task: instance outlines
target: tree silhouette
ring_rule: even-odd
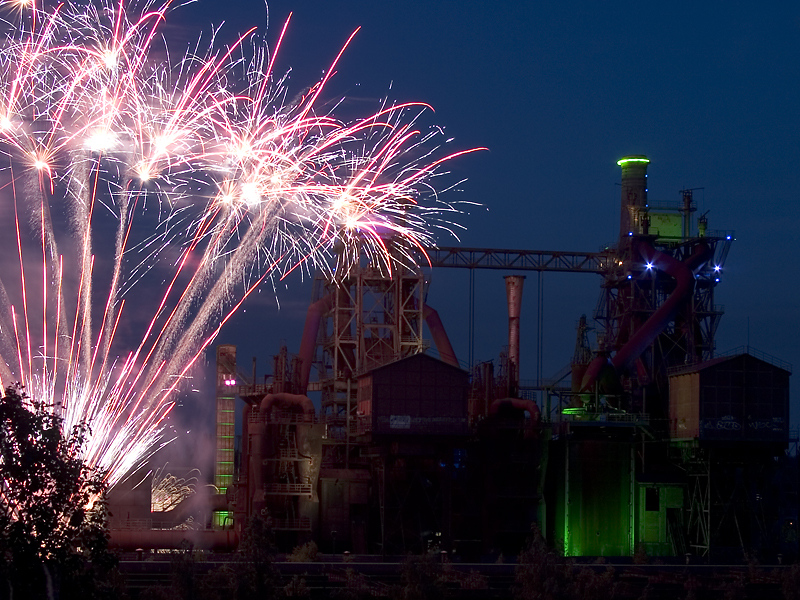
[[[58,591],[63,599],[79,593],[82,598],[102,597],[97,584],[116,567],[115,558],[107,552],[105,491],[102,474],[84,464],[80,452],[89,432],[85,424],[76,425],[71,431],[63,431],[63,420],[40,401],[29,397],[18,387],[8,387],[0,400],[0,564],[7,588],[14,591],[15,597],[51,597]]]

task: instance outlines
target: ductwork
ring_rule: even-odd
[[[187,541],[193,548],[197,550],[230,551],[235,549],[238,544],[238,534],[233,530],[162,530],[110,529],[109,546],[126,551],[161,549],[184,549]]]
[[[460,368],[454,349],[453,349],[446,331],[437,311],[425,303],[423,306],[423,317],[425,320],[436,348],[442,361]]]
[[[505,276],[509,319],[508,344],[509,372],[509,395],[516,395],[519,385],[520,345],[520,320],[523,285],[525,277],[516,275]]]
[[[624,371],[629,369],[633,363],[656,338],[666,326],[675,316],[680,306],[694,291],[695,274],[710,257],[710,247],[704,242],[696,246],[691,256],[684,262],[679,261],[665,253],[657,251],[648,243],[642,240],[638,245],[639,253],[644,261],[655,269],[662,271],[674,278],[676,283],[675,289],[663,303],[615,355],[610,361],[617,371]]]
[[[308,397],[304,395],[285,393],[278,393],[274,394],[267,394],[262,400],[259,411],[265,420],[274,406],[296,406],[301,408],[308,421],[313,419],[315,413],[315,409],[313,403]]]
[[[704,241],[694,248],[692,255],[682,262],[665,253],[656,250],[644,240],[638,240],[638,251],[643,260],[654,268],[664,272],[674,278],[676,283],[674,290],[662,304],[620,349],[610,361],[605,355],[599,355],[590,364],[584,376],[580,392],[590,391],[605,366],[609,364],[619,373],[628,370],[671,321],[680,307],[694,291],[695,275],[711,257],[711,249]]]
[[[307,313],[300,345],[299,357],[301,361],[300,368],[300,391],[304,394],[307,392],[312,362],[318,334],[321,321],[325,313],[330,310],[333,302],[333,294],[330,294],[315,302],[308,307]]]
[[[497,415],[501,408],[505,407],[509,407],[520,410],[526,411],[530,414],[530,418],[525,436],[528,437],[535,437],[537,433],[537,426],[539,425],[541,414],[540,410],[535,402],[531,400],[515,398],[506,398],[493,401],[489,407],[489,416]]]

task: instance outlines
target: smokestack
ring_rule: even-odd
[[[641,220],[646,213],[647,197],[647,166],[650,161],[645,155],[632,155],[620,159],[617,164],[622,168],[621,185],[621,203],[620,238],[628,238],[630,233],[641,234]]]
[[[508,344],[509,348],[508,352],[509,362],[509,396],[516,396],[519,385],[520,337],[520,319],[523,285],[525,277],[516,275],[505,276],[508,306],[509,320],[509,340]]]

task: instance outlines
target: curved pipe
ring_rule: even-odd
[[[437,350],[440,356],[441,360],[456,367],[460,368],[457,358],[446,331],[437,311],[425,303],[423,306],[423,316],[430,332]]]
[[[605,354],[599,354],[589,364],[585,372],[580,385],[579,393],[583,393],[589,391],[597,380],[604,368],[611,363]]]
[[[505,398],[496,400],[489,405],[489,416],[495,416],[503,406],[508,406],[520,410],[528,411],[530,415],[530,420],[525,437],[531,437],[535,436],[536,427],[539,423],[541,416],[541,412],[537,405],[534,401],[530,400],[515,398]]]
[[[691,256],[682,262],[662,252],[655,250],[649,243],[642,241],[639,246],[639,253],[645,261],[674,278],[677,286],[670,295],[642,326],[614,356],[611,362],[617,371],[626,371],[663,330],[675,315],[679,307],[694,290],[695,274],[709,258],[710,248],[705,242],[696,246]]]
[[[696,272],[710,259],[711,248],[704,242],[696,246],[692,253],[685,261],[681,262],[665,253],[655,250],[648,242],[640,241],[638,248],[640,254],[645,261],[674,278],[677,286],[664,302],[614,356],[610,361],[606,356],[600,355],[591,362],[583,378],[580,391],[585,392],[591,390],[604,366],[610,363],[617,372],[627,370],[663,330],[675,315],[680,306],[693,291]]]
[[[324,314],[331,309],[334,294],[330,294],[312,304],[308,308],[301,341],[299,356],[301,360],[300,369],[300,390],[304,395],[308,388],[311,367],[319,329],[320,323]]]
[[[311,400],[305,395],[285,393],[277,393],[273,394],[267,394],[262,400],[259,410],[260,414],[266,419],[266,417],[275,405],[299,406],[307,417],[313,419],[315,413],[315,409]]]

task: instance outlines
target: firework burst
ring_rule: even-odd
[[[271,52],[260,46],[241,51],[250,34],[230,46],[198,45],[174,62],[159,32],[171,3],[130,5],[87,1],[63,4],[49,10],[32,2],[7,1],[7,34],[0,49],[0,146],[7,157],[4,182],[6,216],[13,222],[18,259],[4,266],[0,282],[0,378],[3,386],[20,381],[32,396],[50,402],[69,426],[86,421],[93,432],[83,458],[105,472],[110,487],[138,468],[165,442],[164,427],[176,394],[195,362],[246,298],[265,281],[298,269],[322,268],[341,276],[363,257],[385,270],[413,264],[438,227],[448,229],[453,207],[440,201],[433,183],[445,163],[460,154],[440,151],[441,130],[421,134],[416,124],[429,107],[421,104],[387,105],[363,119],[346,123],[317,108],[340,52],[323,78],[298,100],[287,104],[286,79],[272,73],[287,23]]]

